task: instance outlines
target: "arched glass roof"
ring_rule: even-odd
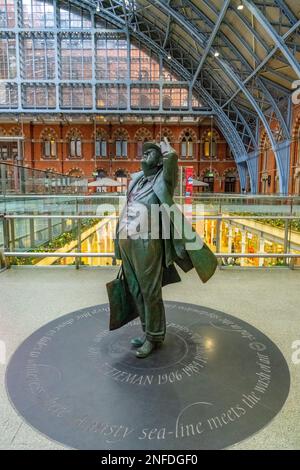
[[[251,177],[256,171],[259,132],[264,129],[274,152],[279,172],[281,191],[285,191],[288,160],[288,145],[290,137],[291,98],[293,84],[300,79],[300,13],[299,0],[70,0],[0,0],[0,48],[4,64],[0,73],[0,99],[2,111],[7,113],[62,112],[95,112],[149,114],[214,114],[233,151],[241,172],[246,163]]]

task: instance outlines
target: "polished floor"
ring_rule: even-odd
[[[286,403],[278,415],[263,429],[249,438],[230,447],[234,449],[300,449],[300,365],[292,362],[293,342],[300,339],[300,322],[299,309],[300,293],[299,288],[300,272],[283,269],[269,270],[250,270],[220,271],[205,285],[200,284],[195,273],[182,274],[183,283],[164,288],[164,299],[201,305],[225,312],[251,324],[269,337],[280,348],[289,366],[291,377],[291,390]],[[107,302],[105,287],[105,283],[114,276],[115,269],[108,267],[100,270],[84,269],[77,271],[73,268],[14,268],[0,274],[0,340],[6,347],[7,353],[6,362],[23,340],[44,324],[61,316],[78,309]],[[0,364],[0,449],[60,449],[64,447],[52,441],[27,425],[16,413],[10,404],[4,388],[4,380],[5,364]]]

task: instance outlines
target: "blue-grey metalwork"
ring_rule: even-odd
[[[300,50],[300,19],[296,1],[275,0],[266,2],[258,0],[225,1],[205,0],[3,0],[4,10],[0,12],[0,47],[3,51],[0,67],[0,110],[4,114],[79,114],[190,115],[214,115],[234,154],[242,184],[250,177],[252,192],[258,188],[258,160],[260,156],[260,135],[265,132],[276,159],[281,193],[288,192],[292,81],[300,78],[299,54]],[[146,55],[141,56],[138,74],[131,71],[135,61],[134,48],[146,50]],[[109,68],[114,60],[118,65],[113,73]]]

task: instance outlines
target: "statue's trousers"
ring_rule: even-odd
[[[140,317],[143,330],[146,334],[147,339],[153,342],[161,342],[164,340],[166,328],[165,313],[162,297],[163,252],[163,247],[162,240],[149,238],[125,239],[119,238],[119,244],[124,272],[129,289],[135,302]]]

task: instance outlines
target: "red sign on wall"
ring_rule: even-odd
[[[186,197],[190,197],[192,196],[193,188],[193,167],[185,167],[185,178],[186,182],[185,187],[185,195]]]

